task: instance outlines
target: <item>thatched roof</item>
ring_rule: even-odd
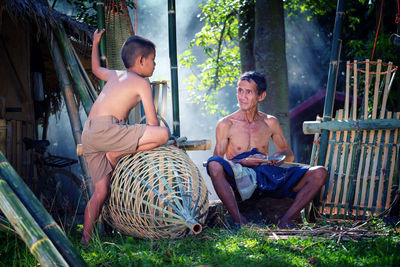
[[[51,29],[57,29],[58,25],[62,24],[64,27],[69,37],[80,43],[80,45],[86,46],[91,44],[94,27],[88,25],[75,20],[70,17],[52,9],[49,6],[47,0],[0,0],[0,30],[1,28],[1,19],[3,12],[7,12],[11,18],[15,19],[15,21],[24,21],[36,25],[37,32],[36,35],[39,38],[42,34],[46,35],[50,34]]]

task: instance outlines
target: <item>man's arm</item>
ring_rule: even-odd
[[[284,136],[278,120],[274,117],[271,117],[266,119],[267,124],[269,125],[273,132],[272,136],[272,140],[277,148],[280,152],[274,153],[274,156],[281,155],[285,155],[286,157],[284,161],[287,162],[293,162],[294,158],[294,155],[286,140]]]
[[[99,50],[98,46],[100,42],[102,34],[103,34],[105,30],[104,29],[99,32],[98,34],[98,30],[94,31],[92,50],[91,65],[92,63],[92,71],[95,76],[104,81],[108,81],[108,80],[115,71],[113,71],[103,67],[101,67],[100,63],[99,54]]]
[[[229,143],[228,134],[231,124],[229,120],[225,118],[224,118],[218,122],[216,126],[216,144],[215,146],[213,155],[216,156],[224,157],[225,154]]]
[[[150,84],[147,80],[142,79],[140,82],[140,95],[145,113],[146,119],[148,125],[157,126],[159,126],[159,122],[157,118],[155,109],[153,101],[152,90]]]

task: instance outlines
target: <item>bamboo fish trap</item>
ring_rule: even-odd
[[[176,238],[181,237],[191,232],[195,234],[200,233],[208,211],[208,191],[198,169],[185,152],[173,146],[164,146],[148,151],[142,151],[125,156],[120,160],[112,175],[111,182],[111,192],[109,200],[104,209],[104,217],[107,222],[124,234],[145,238],[157,239],[164,238]]]

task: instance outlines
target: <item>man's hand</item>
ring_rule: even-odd
[[[259,166],[260,164],[268,162],[266,161],[265,160],[265,155],[259,154],[253,154],[255,155],[251,155],[246,158],[240,160],[237,162],[244,166],[253,167]]]
[[[102,35],[105,31],[105,29],[103,29],[99,32],[98,32],[97,28],[95,32],[94,31],[93,40],[93,45],[98,45],[101,39]]]
[[[248,157],[240,160],[237,162],[241,164],[244,166],[250,167],[254,167],[258,166],[262,164],[274,165],[279,166],[283,164],[286,156],[284,153],[279,152],[275,153],[274,153],[272,157],[268,158],[269,157],[261,154],[257,154],[251,155]]]

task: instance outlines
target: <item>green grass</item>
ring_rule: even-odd
[[[263,227],[245,227],[236,232],[232,232],[222,228],[206,229],[197,236],[188,236],[182,239],[153,241],[124,236],[118,233],[113,233],[103,237],[96,236],[88,248],[84,249],[79,243],[80,234],[76,232],[70,235],[72,241],[81,251],[82,257],[91,266],[196,266],[200,265],[217,266],[339,266],[400,266],[400,240],[399,229],[385,226],[380,220],[375,220],[362,228],[368,231],[365,237],[340,235],[336,232],[326,233],[322,236],[313,234],[313,227],[305,227],[304,233],[284,239],[283,235],[278,235],[278,240],[270,238],[271,232]],[[0,232],[0,265],[5,266],[33,266],[37,263],[16,235],[11,232]],[[345,224],[329,225],[330,229],[337,229],[349,227]],[[376,233],[372,237],[371,233]]]

